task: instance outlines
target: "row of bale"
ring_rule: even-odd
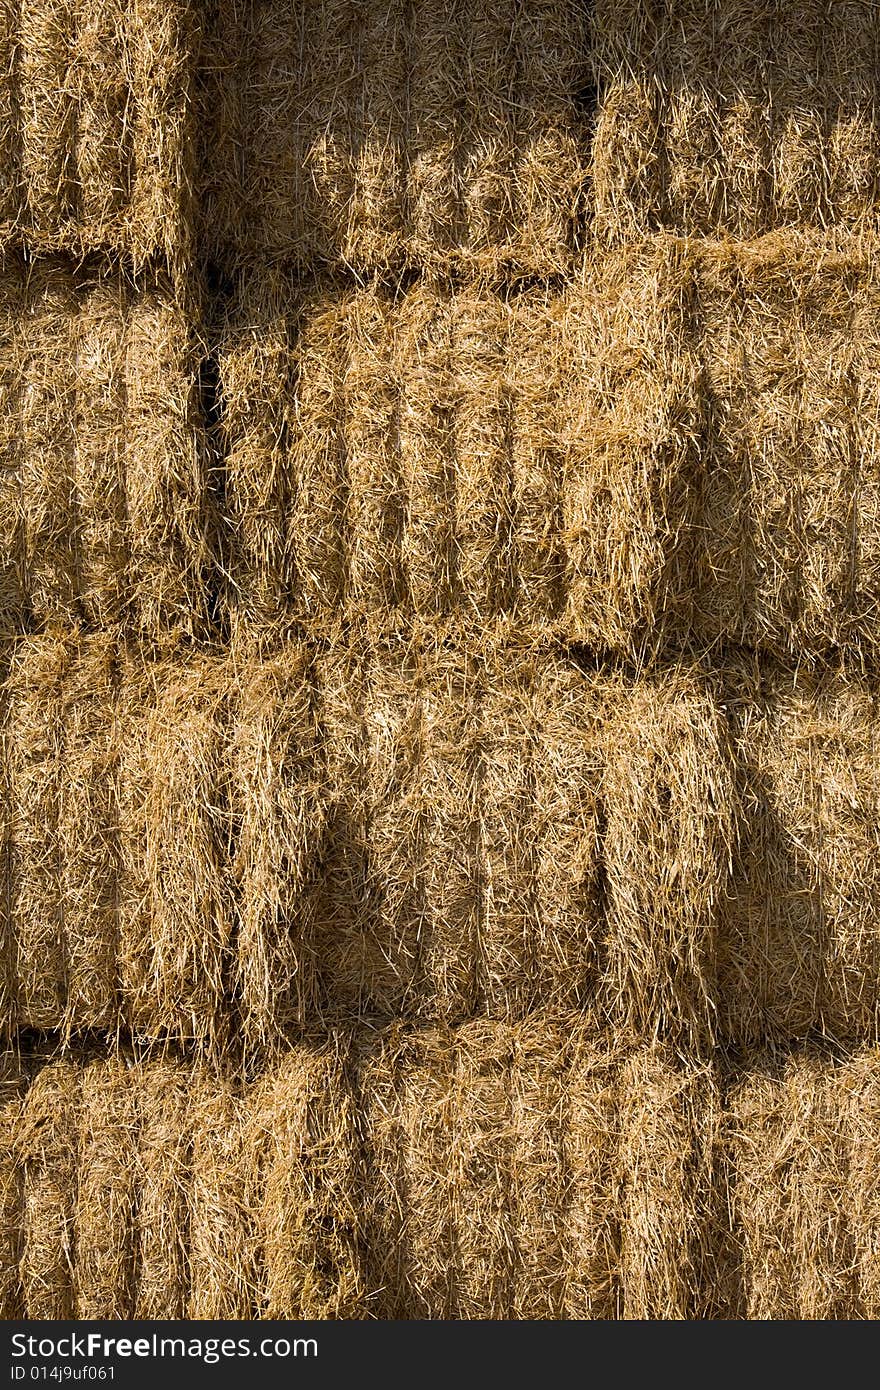
[[[662,1037],[699,1056],[719,1040],[752,1045],[819,1034],[854,1043],[880,1038],[880,728],[875,687],[855,674],[797,675],[744,655],[710,671],[687,666],[639,676],[542,650],[459,647],[432,634],[382,644],[350,634],[339,644],[292,642],[268,654],[235,643],[229,653],[153,656],[110,635],[35,636],[14,645],[2,687],[2,760],[0,1025],[8,1037],[23,1029],[184,1040],[208,1056],[273,1049],[305,1027],[365,1015],[453,1021],[480,1015],[517,1020],[538,1009],[589,1011],[624,1037]]]
[[[871,1],[782,0],[768,8],[703,0],[453,0],[441,7],[424,0],[311,0],[292,9],[284,0],[4,0],[0,7],[0,243],[17,242],[38,251],[115,251],[140,264],[157,255],[184,275],[199,254],[227,267],[276,257],[301,268],[460,265],[493,273],[552,274],[569,269],[585,239],[620,240],[664,227],[683,234],[750,237],[783,226],[876,228],[880,186],[877,151],[879,18]]]
[[[106,1318],[775,1319],[876,1318],[880,1312],[878,1137],[880,1122],[880,1057],[875,1049],[834,1056],[808,1049],[781,1055],[749,1054],[735,1066],[686,1064],[660,1047],[630,1047],[583,1029],[580,1019],[543,1017],[518,1026],[483,1021],[450,1029],[360,1029],[297,1045],[273,1068],[249,1079],[208,1071],[173,1057],[149,1061],[127,1055],[9,1064],[0,1094],[0,1304],[4,1316]]]
[[[618,653],[742,644],[799,662],[845,652],[871,665],[880,651],[880,293],[874,243],[780,235],[749,243],[693,243],[664,236],[590,260],[588,272],[562,289],[536,288],[505,294],[425,280],[408,287],[298,282],[279,272],[247,277],[202,334],[162,278],[132,283],[120,270],[9,263],[0,286],[0,630],[77,621],[98,627],[124,622],[144,636],[223,634],[227,627],[326,634],[343,617],[385,629],[450,619],[479,636],[492,624]]]

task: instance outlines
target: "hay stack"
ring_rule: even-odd
[[[291,443],[295,433],[289,306],[284,280],[275,273],[251,279],[225,325],[218,353],[222,410],[219,441],[224,454],[225,499],[231,531],[229,548],[233,556],[234,606],[238,616],[268,627],[291,602],[289,512],[295,496],[289,463]]]
[[[4,1064],[0,1084],[0,1319],[7,1321],[22,1317],[25,1311],[21,1281],[21,1267],[24,1201],[24,1179],[23,1168],[16,1146],[22,1127],[24,1081],[14,1062],[8,1061]]]
[[[192,1173],[188,1199],[188,1252],[189,1294],[186,1317],[196,1320],[246,1320],[253,1315],[258,1277],[258,1255],[253,1213],[247,1204],[249,1157],[245,1144],[247,1125],[246,1102],[232,1080],[195,1068],[190,1081],[187,1124],[192,1134]]]
[[[684,339],[687,303],[686,246],[661,240],[629,253],[593,260],[584,281],[566,292],[565,368],[569,386],[564,405],[565,480],[563,490],[564,537],[568,556],[568,601],[564,624],[567,637],[601,649],[624,650],[662,644],[675,615],[669,581],[691,531],[701,407],[696,362]]]
[[[695,581],[694,628],[699,641],[729,640],[775,651],[787,660],[795,652],[809,655],[838,647],[876,648],[878,515],[875,456],[877,428],[876,388],[877,292],[870,260],[858,247],[824,248],[814,239],[779,235],[747,247],[707,249],[700,261],[696,278],[709,423],[708,445],[701,473],[700,523],[693,562]]]
[[[224,263],[280,257],[306,270],[324,262],[364,272],[405,262],[421,267],[456,259],[491,272],[507,262],[529,273],[553,273],[570,263],[577,199],[584,180],[583,125],[576,101],[587,62],[584,16],[576,0],[557,6],[463,4],[457,0],[440,15],[429,5],[368,1],[353,12],[337,0],[324,0],[292,16],[277,3],[217,17],[213,42],[215,70],[205,83],[205,117],[214,138],[206,182],[204,233],[210,254]],[[240,169],[238,193],[227,170],[237,157]]]
[[[230,768],[227,754],[229,671],[224,660],[204,655],[180,664],[172,660],[144,667],[137,653],[132,653],[123,677],[119,888],[120,952],[119,967],[126,1015],[136,1035],[192,1039],[199,1047],[219,1047],[223,1031],[223,1004],[230,983],[234,903],[231,894]]]
[[[744,240],[784,225],[823,227],[836,224],[859,230],[876,227],[877,18],[868,3],[826,6],[820,3],[781,3],[770,10],[682,0],[665,6],[598,2],[593,13],[593,64],[601,95],[593,153],[594,226],[602,239],[623,240],[665,227],[688,236],[731,235]]]
[[[17,1026],[65,1030],[113,1027],[117,1021],[116,966],[117,939],[116,888],[118,862],[117,793],[116,640],[110,636],[81,637],[75,633],[66,639],[49,636],[23,640],[13,655],[6,697],[8,765],[11,803],[10,846],[11,929],[17,952]]]
[[[724,1009],[723,1030],[730,1038],[755,1043],[799,1037],[818,1029],[842,1041],[875,1038],[878,1025],[878,947],[875,923],[878,886],[877,702],[868,684],[843,677],[796,678],[771,668],[745,663],[729,672],[732,724],[745,821],[730,901],[725,908],[718,990]]]
[[[21,6],[5,5],[0,35],[5,174],[0,195],[0,227],[5,241],[21,240],[39,250],[83,255],[96,250],[130,255],[139,266],[158,254],[177,271],[186,268],[190,246],[193,132],[190,105],[199,41],[198,9],[188,0],[162,5],[143,0],[132,6],[119,0],[22,0]]]
[[[77,594],[76,531],[73,515],[73,484],[76,415],[74,327],[77,307],[72,275],[62,262],[49,261],[41,263],[27,279],[27,308],[19,320],[16,352],[24,389],[20,393],[20,468],[18,493],[9,499],[19,511],[18,530],[31,607],[37,619],[43,622],[56,614],[66,620],[75,615]]]
[[[207,577],[208,545],[206,460],[195,391],[194,347],[184,315],[170,293],[160,285],[157,292],[136,296],[129,313],[125,366],[127,421],[125,465],[127,508],[130,532],[131,572],[136,624],[148,637],[171,628],[196,638],[202,633],[206,615],[204,590]]]
[[[598,899],[601,741],[605,686],[564,660],[541,660],[508,653],[496,669],[488,669],[481,713],[480,839],[485,885],[479,925],[477,966],[481,1006],[490,1016],[521,1017],[533,1009],[565,1010],[586,1004],[595,990],[602,914]]]
[[[75,1225],[78,1175],[77,1152],[80,1106],[79,1079],[76,1067],[70,1062],[55,1062],[39,1070],[27,1092],[21,1124],[16,1135],[16,1152],[24,1173],[24,1208],[21,1265],[21,1280],[25,1310],[31,1319],[66,1320],[75,1316]]]
[[[602,787],[607,818],[604,839],[608,924],[606,991],[610,1016],[626,1036],[637,1038],[661,1034],[696,1046],[714,1037],[719,912],[729,876],[735,835],[734,790],[724,732],[712,703],[691,675],[670,673],[656,680],[644,679],[623,695],[609,722]]]
[[[621,1233],[618,1154],[620,1135],[618,1077],[623,1055],[613,1042],[592,1033],[589,1016],[572,1021],[566,1032],[570,1041],[569,1064],[563,1075],[563,1093],[569,1116],[562,1143],[563,1170],[567,1181],[567,1207],[561,1235],[564,1254],[565,1281],[562,1314],[568,1319],[619,1319],[623,1294],[621,1286]]]
[[[620,1101],[619,1192],[621,1232],[620,1267],[624,1319],[687,1319],[701,1315],[701,1298],[706,1296],[702,1269],[711,1230],[710,1187],[712,1149],[718,1117],[718,1103],[714,1079],[709,1068],[680,1065],[663,1052],[642,1048],[622,1068],[618,1078]]]
[[[363,1317],[364,1279],[359,1223],[358,1175],[354,1114],[340,1054],[341,1041],[335,1038],[317,1049],[304,1045],[288,1055],[276,1072],[270,1073],[252,1095],[248,1155],[253,1184],[247,1202],[255,1216],[262,1261],[257,1297],[260,1317],[296,1319]]]
[[[119,270],[74,271],[64,262],[48,259],[30,267],[10,256],[2,278],[0,369],[5,452],[0,487],[0,531],[6,544],[0,594],[0,621],[7,630],[31,617],[42,623],[83,619],[101,626],[132,617],[138,630],[151,637],[180,624],[189,632],[201,631],[206,554],[206,486],[204,448],[195,404],[193,355],[188,319],[161,276],[136,289]]]
[[[52,637],[27,641],[13,660],[8,682],[6,740],[11,807],[10,842],[10,925],[15,943],[16,984],[16,1022],[38,1028],[58,1028],[65,1015],[68,975],[63,912],[62,868],[58,848],[59,774],[63,766],[61,703],[62,680],[68,655],[65,643]]]
[[[237,942],[237,993],[245,1018],[245,1032],[256,1044],[276,1039],[287,1024],[307,1024],[316,1011],[321,963],[316,950],[313,889],[324,832],[325,774],[319,739],[317,702],[311,651],[292,645],[275,657],[245,672],[234,734],[234,801],[238,835],[236,874],[241,902]]]
[[[74,1220],[76,1317],[86,1320],[111,1320],[132,1317],[135,1270],[135,1216],[139,1194],[138,1174],[139,1098],[137,1076],[122,1060],[88,1062],[78,1069],[80,1101],[79,1161],[77,1167],[76,1204]]]
[[[733,1157],[732,1213],[742,1241],[746,1315],[750,1318],[823,1319],[859,1316],[854,1297],[855,1253],[847,1219],[849,1114],[844,1071],[807,1056],[791,1058],[781,1075],[758,1069],[732,1091],[728,1120]]]
[[[189,1271],[189,1194],[192,1177],[193,1132],[189,1124],[188,1099],[193,1080],[192,1067],[172,1059],[144,1067],[138,1074],[137,1095],[140,1118],[139,1142],[136,1169],[138,1188],[134,1297],[132,1315],[136,1319],[178,1319],[187,1316],[190,1284]]]

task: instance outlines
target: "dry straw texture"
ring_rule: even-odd
[[[203,584],[207,553],[205,453],[196,407],[193,346],[187,320],[163,280],[136,289],[118,271],[72,271],[65,262],[48,260],[29,266],[9,258],[0,276],[0,388],[4,453],[0,478],[0,534],[4,543],[0,584],[0,625],[6,633],[24,623],[86,622],[101,625],[126,621],[149,637],[174,628],[197,633],[204,620]]]
[[[701,1305],[700,1271],[711,1255],[706,1182],[719,1097],[705,1069],[682,1067],[662,1050],[621,1051],[598,1036],[588,1040],[582,1020],[570,1016],[513,1026],[481,1020],[454,1030],[333,1035],[293,1049],[250,1084],[172,1060],[141,1063],[125,1057],[37,1066],[22,1108],[14,1081],[4,1106],[5,1237],[12,1253],[3,1313],[21,1307],[29,1316],[130,1317],[636,1317],[688,1316]]]
[[[819,0],[787,0],[769,7],[729,5],[716,0],[676,0],[666,4],[624,0],[595,0],[592,25],[592,59],[599,95],[591,164],[594,228],[600,238],[621,240],[665,227],[690,236],[728,234],[746,239],[785,225],[873,228],[877,225],[878,17],[870,0],[828,5]]]
[[[156,658],[109,635],[28,637],[15,646],[4,688],[3,768],[9,791],[4,853],[7,933],[3,1028],[126,1031],[145,1039],[183,1038],[214,1054],[224,1046],[234,1016],[251,1051],[275,1045],[292,1031],[348,1011],[454,1021],[481,1014],[518,1020],[536,1009],[594,1007],[630,1037],[647,1033],[701,1045],[715,1032],[718,937],[734,837],[735,768],[719,711],[693,671],[634,681],[582,669],[571,659],[511,647],[464,654],[424,633],[419,643],[354,641],[324,649],[293,642],[264,657],[237,644],[231,656],[175,652]],[[867,989],[865,960],[853,972]]]
[[[328,262],[362,270],[394,263],[460,263],[492,271],[504,264],[545,274],[568,266],[573,249],[586,163],[585,129],[577,98],[588,76],[587,8],[578,0],[550,3],[455,1],[441,9],[427,2],[318,0],[291,11],[276,2],[218,7],[203,84],[206,179],[203,222],[209,252],[228,264],[242,259],[283,258],[307,269]]]
[[[876,1037],[880,1012],[880,941],[877,930],[880,850],[880,779],[878,775],[878,712],[873,681],[829,675],[806,679],[746,660],[724,673],[743,822],[731,894],[724,904],[719,992],[726,1036],[756,1044],[805,1035],[817,1030],[849,1042]]]
[[[199,49],[200,7],[189,0],[4,0],[0,15],[0,242],[20,242],[40,252],[59,251],[82,254],[97,250],[126,254],[139,264],[159,254],[175,269],[183,269],[190,260],[195,139],[192,97]]]
[[[341,613],[386,626],[453,615],[480,633],[501,618],[537,635],[556,631],[599,647],[635,648],[661,616],[662,590],[690,519],[690,491],[699,431],[696,368],[682,341],[687,258],[679,244],[658,242],[627,254],[589,262],[582,280],[562,293],[545,287],[506,297],[468,287],[454,291],[424,281],[399,296],[377,285],[343,291],[328,284],[303,293],[281,275],[251,278],[230,313],[218,347],[222,411],[218,436],[224,455],[230,521],[231,608],[239,623],[299,621],[327,631]]]
[[[701,1051],[716,1039],[758,1045],[820,1033],[850,1044],[879,1036],[880,952],[876,929],[879,802],[876,693],[868,676],[792,672],[754,657],[729,660],[709,677],[686,665],[634,679],[526,647],[463,652],[424,632],[420,641],[354,639],[339,647],[291,642],[264,656],[237,643],[231,655],[172,652],[158,659],[107,634],[23,638],[12,650],[3,688],[3,1029],[91,1030],[185,1039],[216,1055],[234,1035],[255,1055],[317,1021],[367,1014],[453,1021],[480,1015],[519,1020],[537,1009],[592,1008],[626,1038],[657,1036]]]

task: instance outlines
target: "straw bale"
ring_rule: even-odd
[[[567,399],[573,383],[565,377],[565,299],[559,295],[541,291],[516,299],[511,318],[507,373],[510,404],[509,423],[513,513],[511,609],[520,628],[546,629],[560,618],[564,603],[566,580],[563,492],[565,473],[561,401]]]
[[[601,240],[629,240],[657,227],[662,170],[658,155],[659,133],[658,92],[644,55],[657,50],[659,25],[656,7],[637,0],[595,0],[591,13],[592,63],[600,98],[593,137],[591,171],[594,234]]]
[[[697,273],[705,379],[711,425],[701,484],[700,523],[693,562],[695,632],[704,640],[726,639],[766,648],[786,657],[796,650],[810,655],[837,646],[876,643],[878,514],[876,471],[876,287],[868,261],[859,251],[824,249],[813,239],[779,235],[739,249],[708,251]]]
[[[116,643],[112,636],[79,637],[75,633],[68,637],[43,636],[23,640],[13,656],[7,694],[10,795],[12,804],[10,832],[11,926],[17,949],[18,1022],[22,1026],[66,1030],[112,1026],[116,1018],[117,874],[115,673]]]
[[[23,385],[19,341],[20,322],[25,301],[23,268],[12,262],[3,265],[0,299],[0,629],[5,633],[17,625],[17,620],[24,609],[26,590],[23,561],[21,488],[22,484],[21,396]]]
[[[131,112],[131,184],[125,239],[137,264],[158,253],[178,276],[189,264],[196,133],[195,129],[194,70],[200,51],[202,8],[191,0],[137,0],[127,8],[127,55],[130,90],[128,102]]]
[[[192,1168],[188,1204],[188,1255],[189,1293],[186,1316],[195,1320],[245,1320],[252,1317],[258,1271],[253,1215],[247,1203],[249,1168],[245,1139],[247,1124],[246,1102],[230,1078],[196,1070],[190,1079],[187,1123],[192,1135]]]
[[[507,343],[510,313],[502,301],[466,289],[455,296],[452,307],[452,381],[454,417],[453,452],[455,472],[455,561],[459,604],[479,622],[510,605],[512,583],[511,570],[514,518],[510,456],[510,403],[506,380]]]
[[[19,23],[20,122],[22,178],[26,189],[27,215],[35,237],[51,246],[68,235],[75,218],[75,168],[73,160],[74,133],[76,121],[76,98],[72,70],[73,0],[21,0]]]
[[[684,0],[663,7],[599,2],[595,7],[593,64],[601,96],[592,156],[596,231],[602,239],[628,239],[665,227],[690,236],[730,235],[745,240],[786,225],[821,227],[836,224],[860,231],[876,225],[877,23],[872,7],[862,0],[828,6],[816,0],[757,8]]]
[[[126,23],[130,12],[123,0],[73,0],[70,11],[71,39],[71,78],[75,108],[72,158],[75,165],[78,196],[79,234],[86,246],[100,245],[106,238],[108,226],[118,221],[129,197],[131,120],[128,108],[133,96],[129,88],[125,44]]]
[[[247,1201],[255,1216],[263,1264],[258,1292],[260,1316],[285,1319],[346,1318],[364,1316],[364,1272],[359,1220],[359,1178],[355,1121],[352,1099],[344,1070],[341,1041],[336,1038],[318,1049],[304,1044],[286,1056],[278,1069],[267,1076],[252,1094],[248,1154],[254,1188]]]
[[[671,619],[669,580],[692,524],[696,499],[693,484],[701,410],[696,358],[683,341],[686,303],[685,246],[661,240],[629,254],[611,254],[591,262],[585,282],[567,291],[565,361],[568,382],[578,382],[564,404],[565,471],[563,517],[569,581],[565,628],[569,638],[603,648],[626,649],[661,640]]]
[[[350,531],[348,570],[352,611],[385,614],[396,607],[402,592],[401,547],[404,517],[404,503],[398,443],[399,394],[394,374],[394,316],[389,302],[374,286],[353,298],[339,330],[347,334],[347,355],[344,374],[344,444],[349,492],[348,524]]]
[[[224,452],[225,503],[232,532],[236,610],[252,621],[268,625],[290,602],[291,573],[288,540],[288,517],[293,485],[288,461],[294,421],[290,326],[282,283],[275,273],[251,277],[225,328],[219,350],[219,378],[223,409],[220,424],[220,442]]]
[[[140,1132],[136,1171],[138,1188],[136,1214],[137,1226],[133,1318],[140,1320],[178,1319],[187,1316],[189,1295],[189,1193],[192,1176],[193,1132],[189,1125],[188,1096],[192,1080],[192,1067],[173,1061],[151,1063],[139,1069],[136,1087],[140,1117]]]
[[[402,544],[402,561],[406,576],[409,602],[415,615],[428,619],[449,611],[454,599],[457,570],[455,531],[456,472],[454,448],[455,399],[452,374],[453,313],[450,299],[417,287],[403,299],[397,313],[395,367],[402,385],[398,430],[401,479],[406,500]]]
[[[732,1216],[741,1241],[747,1316],[752,1319],[823,1319],[854,1316],[854,1253],[847,1218],[848,1160],[848,1111],[838,1069],[807,1055],[790,1059],[781,1074],[757,1069],[731,1091],[727,1120],[733,1157]]]
[[[564,1316],[568,1319],[618,1319],[622,1301],[620,1249],[621,1240],[618,1192],[619,1107],[618,1076],[622,1057],[591,1030],[587,1019],[569,1029],[571,1044],[569,1062],[564,1078],[568,1120],[563,1139],[563,1160],[568,1186],[562,1239],[565,1257]]]
[[[607,821],[603,840],[608,919],[606,991],[609,1012],[616,1026],[631,1036],[663,1035],[695,1045],[712,1040],[715,1030],[716,969],[721,901],[729,879],[736,827],[733,786],[725,732],[712,700],[689,674],[670,672],[655,680],[645,678],[621,696],[609,722],[602,785]]]
[[[64,894],[59,839],[59,781],[63,766],[62,684],[70,653],[64,641],[54,637],[27,639],[14,654],[8,679],[6,732],[10,791],[10,922],[15,940],[17,984],[17,1023],[34,1028],[57,1028],[64,1017],[67,994],[68,970],[64,923]]]
[[[844,1041],[876,1037],[878,1025],[878,952],[876,931],[879,806],[876,700],[869,684],[836,676],[808,678],[744,662],[725,677],[745,822],[730,897],[724,909],[719,982],[723,1032],[734,1039],[751,1042],[791,1039],[819,1030]]]
[[[464,67],[463,16],[467,9],[462,0],[450,0],[441,8],[432,0],[412,0],[406,141],[408,164],[405,183],[406,211],[406,241],[409,258],[418,265],[453,256],[461,244],[463,232],[462,181],[459,109],[462,97],[461,75]]]
[[[179,665],[172,660],[144,668],[133,653],[123,674],[120,779],[119,969],[127,1017],[136,1035],[186,1037],[209,1049],[221,1045],[223,1004],[232,967],[231,824],[228,743],[230,673],[224,660],[204,655]]]
[[[21,449],[20,528],[32,608],[39,621],[57,614],[68,617],[75,615],[77,586],[76,533],[73,522],[73,479],[75,463],[75,350],[73,336],[77,303],[70,269],[57,262],[47,261],[29,275],[27,313],[19,325],[19,363],[22,379],[20,430]]]
[[[517,196],[515,250],[517,264],[529,273],[544,274],[567,269],[585,181],[584,120],[575,103],[587,80],[589,42],[587,8],[578,0],[541,0],[516,7],[514,18],[517,64],[515,188]]]
[[[76,1317],[87,1320],[125,1319],[132,1315],[135,1267],[135,1216],[138,1200],[139,1089],[128,1066],[121,1060],[87,1062],[77,1068],[80,1093],[80,1121],[74,1225],[76,1292]]]
[[[84,614],[99,627],[119,620],[128,599],[129,555],[125,463],[127,413],[125,371],[125,348],[128,292],[118,274],[105,275],[81,298],[75,332],[76,354],[76,404],[71,525],[76,527],[79,596]]]
[[[316,1010],[321,963],[316,950],[313,891],[324,834],[326,793],[319,735],[317,702],[311,652],[299,646],[292,646],[246,673],[235,718],[233,792],[238,832],[236,873],[240,898],[240,917],[237,936],[237,993],[243,1012],[246,1035],[259,1043],[277,1037],[287,1023],[305,1024]]]
[[[698,1315],[702,1264],[709,1227],[710,1144],[718,1121],[718,1099],[710,1069],[678,1065],[661,1051],[643,1047],[622,1068],[619,1076],[620,1100],[619,1192],[621,1231],[620,1269],[623,1294],[621,1314],[626,1319],[687,1319]]]
[[[354,136],[352,146],[352,200],[342,258],[349,265],[366,269],[391,262],[399,253],[404,225],[404,170],[406,130],[407,55],[405,45],[407,29],[412,23],[408,0],[367,0],[361,5],[357,35],[357,60],[363,74],[354,102]]]
[[[0,239],[5,240],[17,218],[20,201],[19,181],[20,177],[19,160],[20,151],[17,71],[19,56],[16,28],[18,13],[18,0],[3,0],[0,4]]]
[[[139,626],[148,636],[175,627],[190,635],[199,635],[205,621],[203,593],[207,560],[206,459],[195,394],[194,350],[185,315],[168,289],[161,285],[156,292],[139,295],[132,303],[129,313],[125,363],[126,419],[125,480],[130,541],[133,600]]]
[[[22,1128],[25,1080],[17,1071],[16,1065],[6,1059],[0,1084],[0,1320],[6,1321],[23,1318],[25,1312],[21,1275],[21,1265],[24,1222],[24,1172],[17,1149],[17,1140]]]
[[[78,1071],[72,1063],[61,1061],[43,1067],[33,1079],[27,1093],[20,1127],[16,1136],[17,1155],[24,1172],[24,1217],[21,1270],[25,1312],[29,1319],[67,1320],[75,1316],[74,1242],[77,1195],[77,1150],[80,1103]]]
[[[289,465],[296,486],[290,503],[289,534],[299,611],[308,620],[340,610],[347,592],[348,576],[346,517],[348,502],[348,481],[344,439],[342,393],[346,343],[343,328],[347,300],[345,296],[326,296],[316,290],[304,303],[302,325],[294,362],[298,382]]]

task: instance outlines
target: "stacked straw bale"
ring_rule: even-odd
[[[191,259],[195,139],[193,101],[201,22],[200,6],[187,0],[4,0],[0,16],[0,245],[21,244],[39,253],[63,252],[78,256],[98,251],[128,256],[139,266],[158,255],[176,272],[185,270]]]
[[[491,273],[505,267],[543,275],[568,267],[574,249],[586,170],[586,127],[578,99],[589,74],[586,8],[575,0],[559,4],[454,0],[441,10],[423,0],[365,0],[354,7],[339,0],[316,0],[295,10],[272,2],[219,7],[209,45],[212,56],[204,82],[206,165],[203,219],[207,254],[227,265],[246,260],[282,259],[308,270],[322,263],[364,271],[389,265],[457,264]]]
[[[709,1256],[707,1115],[716,1125],[717,1089],[706,1068],[681,1066],[662,1050],[623,1051],[587,1031],[578,1017],[535,1017],[518,1026],[477,1020],[454,1030],[331,1035],[320,1042],[302,1042],[251,1084],[174,1059],[140,1062],[126,1056],[37,1063],[22,1102],[20,1083],[11,1079],[3,1113],[11,1128],[11,1147],[4,1148],[5,1238],[12,1254],[2,1312],[17,1306],[36,1318],[66,1311],[80,1317],[606,1317],[685,1316],[699,1305],[698,1273]]]
[[[667,4],[625,0],[595,0],[592,25],[592,64],[600,96],[591,163],[593,228],[600,239],[618,241],[665,228],[694,238],[727,234],[744,240],[787,225],[876,229],[878,189],[877,131],[878,115],[877,57],[880,34],[876,12],[868,0],[829,6],[818,0],[787,0],[771,7],[732,6],[717,0],[674,0]]]
[[[844,675],[799,676],[746,659],[725,674],[742,820],[731,891],[722,909],[719,997],[723,1011],[722,1032],[734,1042],[761,1044],[821,1032],[848,1043],[877,1038],[880,1013],[880,944],[877,933],[877,904],[880,891],[880,788],[876,691],[871,681]]]
[[[193,347],[187,319],[163,278],[136,289],[120,271],[72,270],[67,263],[49,259],[30,266],[10,258],[3,270],[0,357],[3,459],[0,477],[0,532],[3,542],[0,630],[7,634],[24,623],[84,622],[107,626],[126,621],[150,638],[176,628],[192,634],[202,629],[208,541],[206,461],[195,396]]]
[[[6,966],[4,1029],[133,1031],[141,1039],[176,1038],[216,1054],[223,1047],[233,1004],[250,1049],[274,1047],[293,1030],[348,1011],[454,1021],[478,1013],[519,1020],[537,1008],[565,1011],[591,1005],[630,1037],[648,1034],[697,1042],[714,1033],[718,926],[734,837],[735,767],[717,710],[693,672],[635,681],[582,668],[570,658],[513,648],[475,653],[435,641],[352,641],[344,648],[290,642],[268,657],[238,646],[230,654],[149,653],[108,633],[24,638],[13,650],[3,693],[3,770],[9,792],[4,854],[9,954]]]
[[[693,354],[682,342],[688,280],[680,247],[652,244],[633,252],[589,262],[583,280],[561,293],[545,287],[507,296],[422,281],[400,296],[375,283],[356,289],[322,286],[302,292],[281,274],[252,278],[231,310],[218,347],[222,413],[218,433],[229,509],[232,618],[243,625],[301,622],[326,633],[342,614],[384,627],[453,617],[476,632],[499,623],[544,636],[556,633],[600,647],[634,649],[657,616],[690,515],[700,408]]]

